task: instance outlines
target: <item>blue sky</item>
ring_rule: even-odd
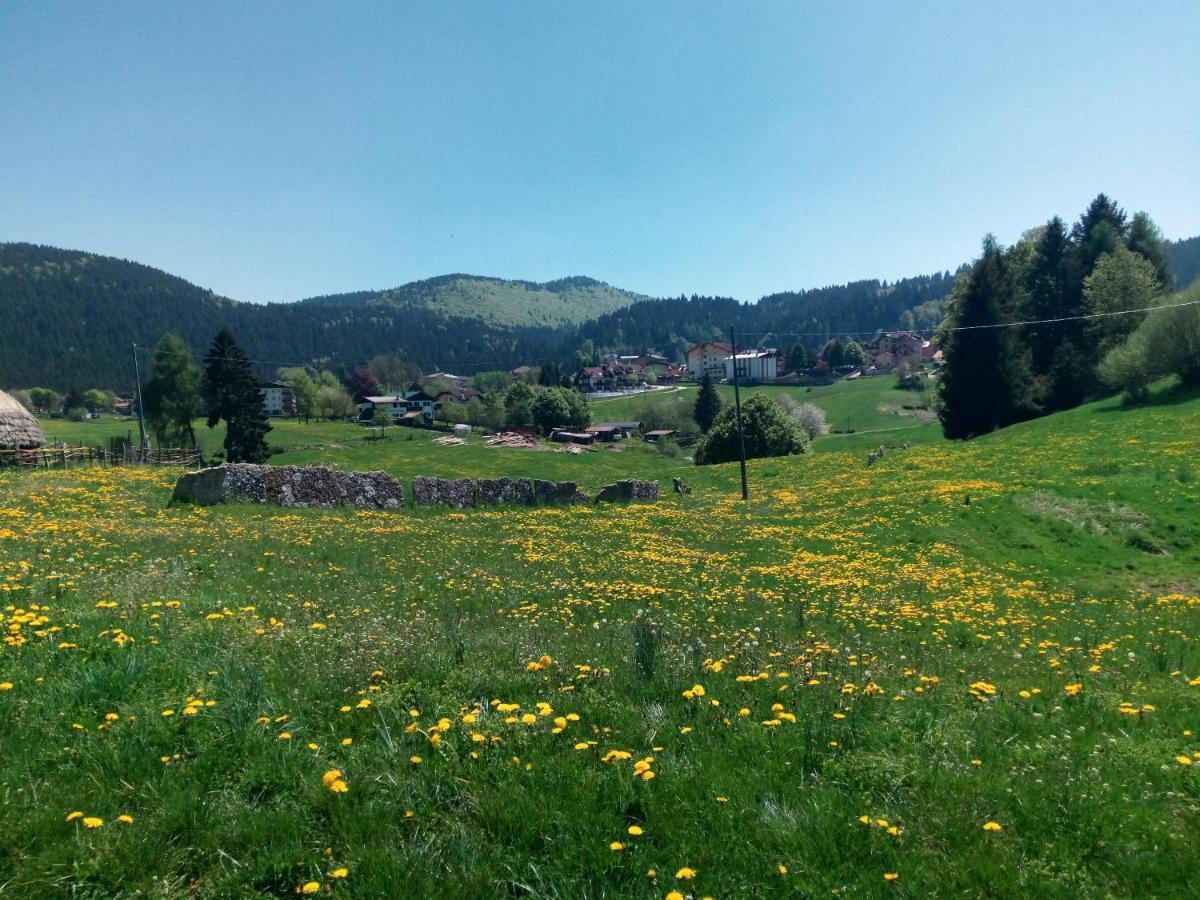
[[[1151,215],[1171,239],[1200,234],[1200,2],[1118,3],[442,3],[56,3],[0,3],[0,240],[25,240],[105,253],[145,262],[237,299],[272,301],[398,284],[451,271],[540,280],[583,273],[645,294],[716,293],[750,300],[770,292],[874,277],[891,278],[951,268],[976,254],[985,231],[1007,243],[1056,212],[1071,220],[1099,190]]]

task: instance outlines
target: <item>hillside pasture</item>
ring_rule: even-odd
[[[857,450],[839,450],[750,462],[751,502],[739,500],[737,466],[693,467],[640,448],[580,455],[432,445],[428,440],[340,441],[343,426],[302,426],[279,462],[329,462],[402,474],[582,474],[589,487],[620,473],[661,479],[682,466],[695,492],[650,506],[384,512],[169,506],[171,471],[98,469],[0,473],[0,574],[6,642],[0,650],[0,883],[15,896],[415,896],[663,897],[673,896],[1189,896],[1200,846],[1200,575],[1199,480],[1195,460],[1200,397],[1167,392],[1142,409],[1105,401],[965,443],[932,442],[894,450],[868,469]]]

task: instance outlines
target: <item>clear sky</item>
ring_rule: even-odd
[[[0,5],[0,240],[25,240],[121,256],[158,267],[238,299],[264,301],[394,285],[451,271],[541,280],[581,273],[651,295],[707,293],[754,299],[766,293],[872,277],[891,278],[952,268],[976,254],[985,231],[1009,242],[1055,213],[1072,220],[1100,190],[1152,215],[1170,239],[1200,234],[1200,2],[902,3],[493,2],[75,2],[11,0]]]

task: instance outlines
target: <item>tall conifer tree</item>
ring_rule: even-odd
[[[204,389],[204,397],[208,412],[207,426],[213,428],[221,418],[226,421],[227,430],[224,444],[227,462],[262,463],[269,457],[269,449],[264,436],[271,429],[263,413],[262,400],[250,361],[227,327],[223,327],[216,336],[206,358]]]
[[[1027,353],[1014,328],[998,327],[1015,320],[1016,289],[1003,251],[990,234],[984,241],[982,255],[956,291],[944,353],[945,363],[939,385],[941,404],[939,414],[945,436],[952,439],[964,439],[977,436],[1020,420],[1034,411],[1029,396],[1029,373]]]
[[[702,433],[708,433],[721,410],[722,400],[714,385],[710,374],[706,372],[703,376],[695,405],[694,418]]]

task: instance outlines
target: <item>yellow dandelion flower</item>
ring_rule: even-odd
[[[92,829],[97,828],[103,825],[103,819],[96,817],[83,817],[83,823],[87,828]]]
[[[998,823],[994,821],[988,821],[982,826],[984,831],[994,832],[998,832],[1002,830],[1002,826]]]

